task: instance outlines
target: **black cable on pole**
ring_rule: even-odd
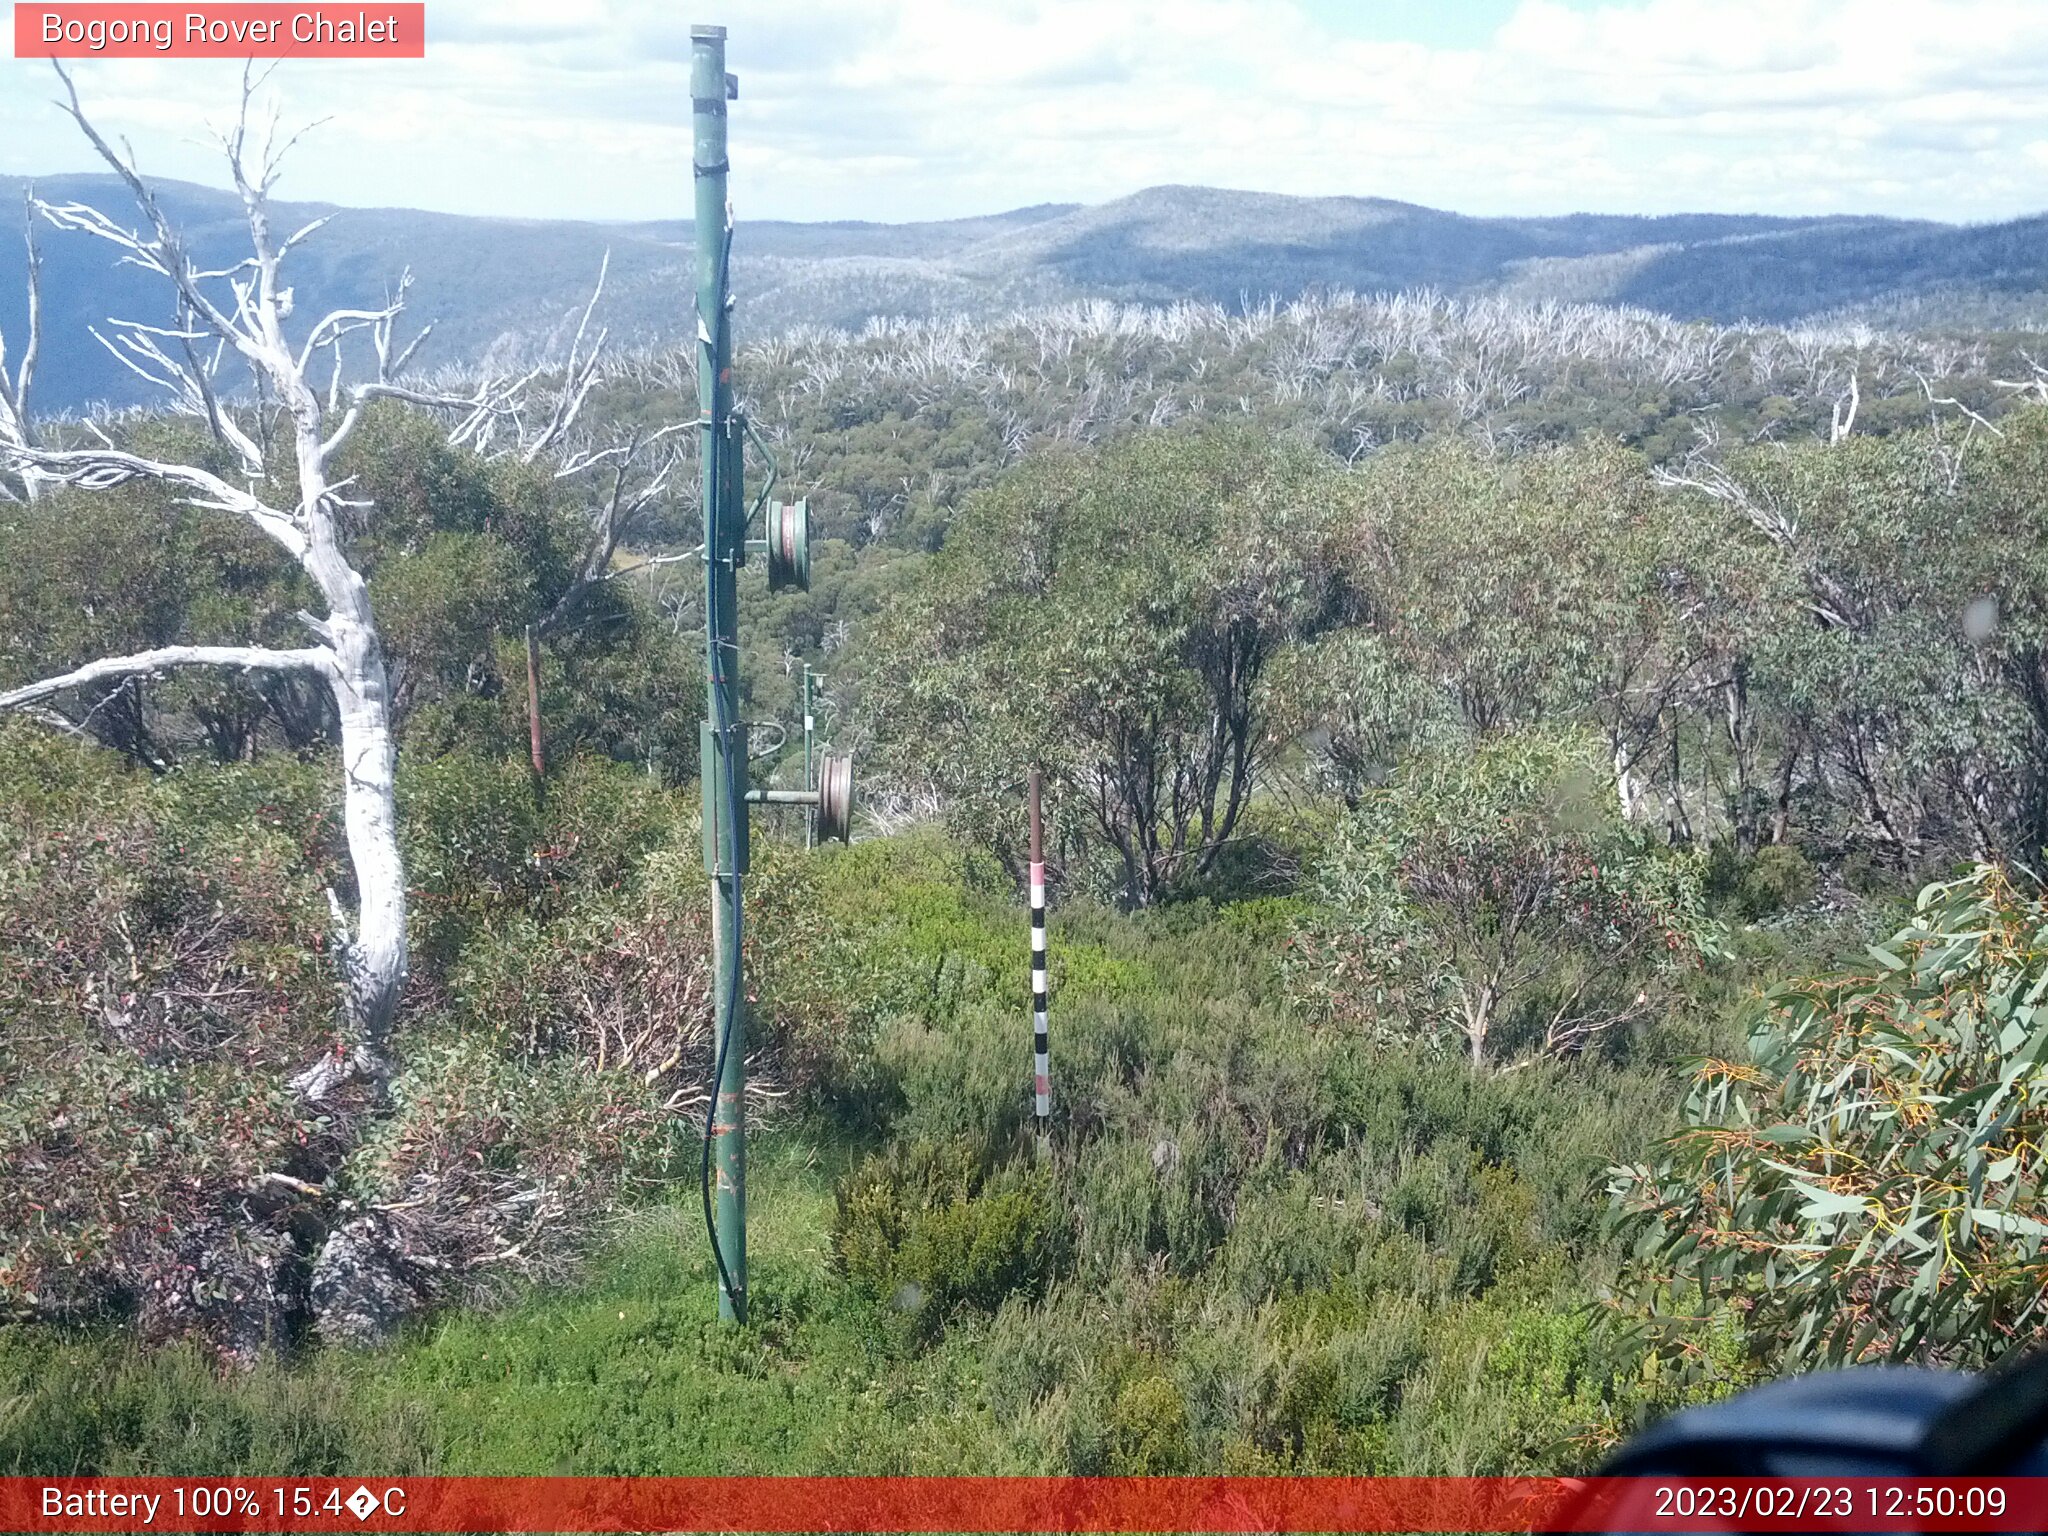
[[[705,1226],[724,1293],[732,1301],[737,1321],[745,1322],[746,1298],[734,1285],[718,1235],[713,1200],[712,1159],[719,1094],[741,1003],[742,878],[737,868],[737,840],[730,825],[731,816],[746,814],[735,777],[731,714],[723,684],[724,659],[720,657],[712,691],[719,717],[715,722],[727,788],[728,825],[720,829],[721,844],[731,846],[733,867],[723,875],[732,881],[732,922],[726,954],[728,977],[719,978],[727,989],[726,1028],[715,1052],[709,1099],[702,1136],[700,1191]],[[711,637],[711,654],[718,657],[717,581],[707,580],[707,627]],[[727,292],[733,229],[729,212],[720,258],[718,290],[722,297]],[[712,354],[714,367],[721,352],[727,320],[726,305],[721,302]],[[710,509],[715,529],[718,509]],[[721,846],[721,863],[727,848]]]

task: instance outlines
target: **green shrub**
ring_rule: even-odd
[[[1079,1256],[1084,1273],[1101,1278],[1120,1268],[1157,1260],[1175,1274],[1197,1274],[1207,1266],[1227,1233],[1237,1191],[1231,1174],[1243,1166],[1242,1147],[1234,1148],[1222,1133],[1198,1124],[1182,1124],[1153,1136],[1125,1134],[1104,1137],[1074,1161],[1073,1173],[1082,1245]]]
[[[1138,1476],[1171,1475],[1189,1470],[1190,1450],[1186,1406],[1179,1388],[1167,1376],[1155,1374],[1132,1379],[1117,1392],[1107,1418],[1109,1470],[1114,1475]]]
[[[1740,921],[1755,922],[1800,906],[1812,898],[1819,884],[1815,869],[1802,853],[1787,844],[1767,845],[1745,858],[1730,841],[1717,842],[1709,853],[1704,873],[1704,890],[1708,899]]]
[[[1657,848],[1645,832],[1621,819],[1596,749],[1582,736],[1530,733],[1493,739],[1472,750],[1413,765],[1345,822],[1315,878],[1323,910],[1302,925],[1293,952],[1297,994],[1327,1016],[1379,1035],[1447,1042],[1464,1053],[1475,1070],[1512,1060],[1576,1054],[1626,1026],[1654,1017],[1677,993],[1679,980],[1713,945],[1702,907],[1698,859]]]
[[[386,1219],[403,1234],[402,1251],[428,1261],[439,1291],[475,1301],[501,1293],[512,1279],[562,1278],[607,1216],[674,1172],[682,1146],[692,1140],[690,1123],[663,1102],[666,1090],[632,1069],[599,1069],[572,1059],[530,1060],[500,1051],[488,1040],[472,1038],[416,1050],[392,1088],[390,1112],[377,1121],[350,1158],[349,1183],[357,1198],[390,1206]]]
[[[1418,1301],[1393,1295],[1375,1307],[1362,1326],[1337,1334],[1325,1348],[1338,1389],[1334,1401],[1336,1421],[1345,1428],[1363,1428],[1397,1409],[1404,1383],[1423,1363],[1428,1353],[1427,1318]]]
[[[1008,1296],[1037,1294],[1058,1273],[1066,1243],[1063,1224],[1053,1206],[1050,1179],[1041,1171],[1011,1168],[987,1172],[971,1142],[940,1144],[920,1141],[870,1157],[840,1183],[831,1249],[840,1271],[910,1320],[914,1335],[928,1338],[961,1309],[992,1311]]]
[[[464,1027],[496,1039],[506,1053],[531,1057],[565,1056],[596,1068],[698,1077],[709,1050],[713,982],[707,885],[684,857],[654,861],[633,889],[581,895],[549,921],[521,912],[493,917],[450,970],[449,985]]]
[[[398,782],[402,846],[413,905],[415,953],[428,967],[448,962],[492,917],[520,913],[544,920],[573,904],[630,883],[649,851],[687,836],[690,823],[678,797],[627,767],[580,756],[559,765],[549,780],[544,802],[537,802],[529,767],[522,761],[459,751],[404,766]]]
[[[1243,1191],[1237,1200],[1235,1221],[1216,1259],[1223,1275],[1246,1301],[1259,1302],[1280,1291],[1325,1288],[1353,1267],[1359,1252],[1370,1240],[1370,1217],[1358,1204],[1347,1204],[1340,1192],[1321,1189],[1306,1174],[1296,1173],[1277,1189],[1264,1181]]]
[[[286,1088],[287,1078],[330,1047],[339,1017],[336,977],[327,959],[325,830],[298,821],[312,795],[310,771],[291,763],[188,768],[156,780],[108,768],[111,757],[64,740],[0,730],[0,1015],[12,1023],[0,1036],[0,1185],[19,1197],[0,1204],[0,1312],[72,1317],[132,1313],[152,1338],[199,1330],[239,1354],[271,1342],[281,1320],[269,1302],[290,1287],[298,1199],[272,1176],[320,1179],[336,1155],[349,1103],[314,1112]]]
[[[1993,867],[1924,889],[1913,922],[1859,966],[1773,988],[1752,1037],[1751,1061],[1699,1063],[1685,1129],[1654,1162],[1614,1170],[1621,1232],[1638,1261],[1625,1278],[1636,1324],[1657,1349],[1686,1356],[1686,1316],[1712,1315],[1704,1300],[1733,1306],[1757,1355],[1792,1367],[1869,1358],[1926,1358],[1979,1367],[2033,1334],[2048,1289],[2048,1167],[2042,1162],[2044,1070],[2048,1070],[2048,901]]]
[[[1463,1159],[1438,1151],[1411,1163],[1387,1196],[1386,1215],[1426,1241],[1431,1251],[1449,1260],[1452,1289],[1461,1294],[1479,1294],[1494,1284],[1504,1273],[1533,1256],[1532,1197],[1512,1169],[1484,1163],[1474,1155]]]
[[[347,1383],[269,1361],[224,1377],[215,1358],[188,1342],[146,1352],[127,1339],[45,1329],[0,1328],[0,1475],[121,1476],[418,1476],[431,1471],[431,1425],[422,1405],[409,1400],[370,1399]]]
[[[495,911],[525,909],[534,899],[538,882],[533,850],[539,845],[541,820],[529,772],[518,763],[463,752],[403,765],[398,780],[401,843],[411,904],[413,941],[418,959],[428,966],[449,961]]]
[[[1302,808],[1255,802],[1246,809],[1231,840],[1221,846],[1206,875],[1184,878],[1172,892],[1177,900],[1204,899],[1225,905],[1273,903],[1284,900],[1297,889],[1332,834],[1336,816],[1321,806]]]

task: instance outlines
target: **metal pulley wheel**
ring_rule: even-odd
[[[791,589],[808,591],[810,576],[809,526],[807,499],[791,503],[771,501],[766,508],[765,522],[768,568],[768,584],[771,591]]]
[[[853,795],[853,769],[851,756],[827,754],[820,761],[818,776],[818,800],[816,810],[816,830],[819,841],[835,838],[844,843],[850,842]]]

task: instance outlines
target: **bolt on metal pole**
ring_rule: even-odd
[[[710,1200],[721,1320],[745,1322],[747,1307],[745,1237],[745,1001],[742,983],[742,879],[747,863],[747,812],[742,795],[746,752],[738,715],[736,568],[744,557],[739,462],[733,438],[727,269],[731,234],[727,189],[727,100],[737,92],[724,67],[726,29],[716,26],[691,27],[697,364],[706,598],[707,719],[700,736],[705,852],[712,887],[717,1078],[709,1119],[707,1157],[715,1184]]]

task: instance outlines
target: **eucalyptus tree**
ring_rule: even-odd
[[[1697,1062],[1682,1132],[1644,1161],[1610,1171],[1618,1224],[1631,1258],[1620,1277],[1620,1312],[1682,1376],[1705,1363],[1699,1340],[1721,1322],[1738,1321],[1749,1353],[1770,1364],[1801,1369],[1885,1359],[1981,1367],[2038,1339],[2048,1270],[2048,1196],[2040,1157],[2048,1034],[2037,1001],[2048,986],[2047,911],[2036,883],[1985,866],[1923,889],[1911,920],[1891,939],[1826,973],[1786,981],[1767,992],[1744,1059]]]
[[[1774,758],[1776,839],[1797,812],[1826,843],[1868,842],[1903,864],[1973,855],[2033,860],[2048,837],[2048,806],[2038,765],[2048,748],[2048,675],[2042,664],[2048,573],[2041,557],[2045,528],[2035,488],[2048,461],[2048,415],[2028,407],[1966,431],[1922,429],[1792,446],[1751,447],[1659,473],[1668,488],[1695,496],[1693,516],[1729,515],[1728,563],[1750,565],[1769,594],[1739,649],[1740,717],[1751,750]]]
[[[938,555],[878,619],[864,702],[907,777],[936,788],[976,839],[1005,854],[1020,846],[1013,780],[1040,765],[1067,838],[1108,853],[1123,901],[1146,906],[1181,879],[1206,873],[1231,839],[1279,740],[1268,683],[1274,661],[1291,645],[1332,625],[1342,606],[1325,554],[1332,466],[1318,454],[1237,431],[1145,434],[1100,451],[1052,450],[1032,458],[971,502]]]
[[[1293,981],[1310,1008],[1338,1022],[1386,1038],[1449,1042],[1476,1071],[1585,1052],[1607,1035],[1659,1015],[1677,995],[1684,975],[1714,944],[1700,898],[1700,856],[1662,850],[1652,836],[1622,819],[1608,789],[1604,742],[1571,731],[1506,731],[1463,752],[1416,759],[1339,822],[1310,879],[1319,903],[1298,922],[1289,961]]]
[[[1626,818],[1662,811],[1682,836],[1690,830],[1693,797],[1679,778],[1682,720],[1712,685],[1723,664],[1719,626],[1745,599],[1740,573],[1727,566],[1723,521],[1659,502],[1639,455],[1608,442],[1502,457],[1455,441],[1377,454],[1344,481],[1350,506],[1337,555],[1412,699],[1448,712],[1478,736],[1565,718],[1598,728],[1610,761],[1619,808]]]

